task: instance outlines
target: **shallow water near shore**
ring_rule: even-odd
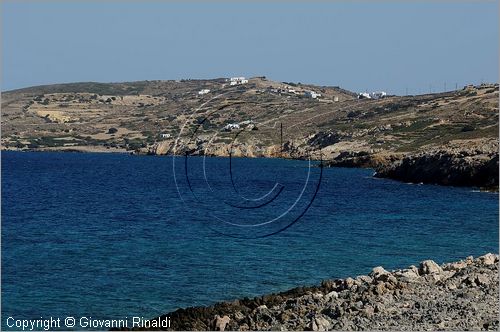
[[[11,316],[17,319],[36,319],[42,317],[84,316],[103,319],[137,316],[151,318],[182,307],[211,304],[218,301],[283,291],[296,286],[318,284],[321,280],[366,274],[375,266],[382,265],[387,269],[402,268],[425,259],[433,259],[439,263],[498,251],[498,193],[476,192],[471,189],[426,185],[411,185],[390,180],[371,178],[374,170],[308,167],[308,162],[273,159],[233,159],[230,171],[228,158],[208,158],[203,172],[204,158],[176,158],[176,185],[171,157],[151,157],[120,154],[38,153],[2,152],[2,327],[6,330],[5,319]],[[255,197],[265,197],[262,204],[256,203]],[[256,238],[277,232],[272,237]],[[244,208],[233,208],[243,202]],[[281,185],[272,190],[276,182]],[[254,223],[266,223],[258,227]]]

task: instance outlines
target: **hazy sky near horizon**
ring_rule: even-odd
[[[2,91],[42,84],[87,81],[110,82],[145,80],[242,76],[265,76],[276,81],[288,81],[338,86],[355,91],[385,90],[394,94],[419,93],[444,90],[445,82],[449,90],[469,83],[498,82],[499,68],[499,50],[498,1],[471,2],[457,1],[399,3],[394,1],[316,2],[178,2],[111,1],[107,2],[26,2],[2,1]]]

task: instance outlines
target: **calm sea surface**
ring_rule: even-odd
[[[307,161],[250,159],[206,158],[176,158],[174,167],[172,157],[151,157],[120,154],[34,153],[2,152],[2,288],[2,328],[6,328],[6,318],[31,319],[43,317],[90,316],[96,318],[153,317],[179,308],[286,290],[301,285],[318,284],[322,279],[368,274],[373,266],[382,265],[387,269],[400,268],[428,259],[444,262],[489,252],[498,253],[498,194],[478,192],[472,189],[408,184],[372,178],[372,170],[310,167]]]

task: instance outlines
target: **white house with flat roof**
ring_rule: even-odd
[[[383,98],[387,96],[387,93],[383,91],[376,91],[371,93],[370,94],[371,98],[376,99],[378,99]]]
[[[358,99],[370,99],[372,98],[370,94],[366,92],[363,92],[358,94]]]
[[[305,91],[304,93],[306,97],[312,98],[315,99],[322,96],[320,95],[322,94],[317,93],[314,91]]]
[[[248,79],[247,79],[244,77],[232,77],[228,80],[230,81],[230,85],[237,85],[244,84],[248,83]]]
[[[360,93],[358,95],[358,99],[376,99],[385,98],[387,95],[388,94],[384,91],[373,91],[375,92],[367,93],[368,92]]]

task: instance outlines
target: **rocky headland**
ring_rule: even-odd
[[[208,307],[193,307],[179,310],[166,314],[171,320],[171,330],[308,330],[316,331],[329,330],[499,330],[499,292],[498,255],[487,254],[478,258],[469,257],[460,261],[439,265],[431,260],[422,261],[419,265],[400,270],[388,271],[381,267],[374,267],[370,274],[351,278],[323,281],[320,286],[296,288],[282,293],[219,303]]]
[[[405,182],[459,186],[469,186],[480,187],[481,189],[498,191],[499,169],[498,140],[491,140],[471,145],[466,142],[456,143],[434,148],[405,156],[399,160],[386,164],[380,163],[374,176],[384,178],[389,178]]]

